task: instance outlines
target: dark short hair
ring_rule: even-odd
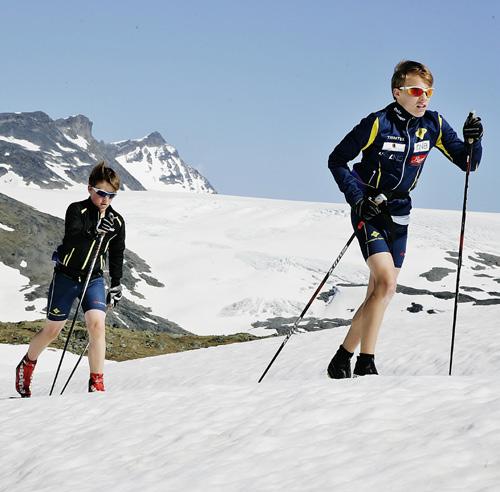
[[[105,161],[101,161],[93,168],[90,174],[89,179],[89,185],[95,187],[99,183],[104,181],[110,184],[116,193],[120,187],[120,178],[116,172],[110,167],[106,166]]]
[[[407,75],[412,74],[417,75],[421,77],[432,87],[433,83],[433,76],[430,70],[426,66],[421,63],[414,61],[407,60],[403,60],[396,65],[391,81],[391,90],[395,88],[401,87],[405,85],[405,80]]]

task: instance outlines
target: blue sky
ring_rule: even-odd
[[[391,102],[390,79],[395,64],[402,59],[416,59],[428,65],[434,73],[436,93],[431,103],[459,133],[469,109],[475,109],[485,125],[483,162],[478,173],[471,176],[468,203],[470,210],[500,212],[500,166],[496,144],[500,137],[500,88],[498,59],[500,55],[500,3],[492,0],[402,3],[383,1],[221,1],[144,1],[90,2],[2,2],[2,75],[0,112],[41,110],[56,118],[82,113],[94,122],[94,137],[107,141],[141,137],[158,130],[168,142],[177,147],[183,159],[201,171],[221,193],[298,200],[334,202],[344,201],[327,167],[327,157],[336,144],[365,115]],[[435,149],[426,161],[426,167],[413,197],[415,207],[462,209],[464,175]]]

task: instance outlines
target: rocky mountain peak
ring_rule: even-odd
[[[50,117],[45,113],[41,111],[34,111],[36,112],[14,113],[0,113],[0,133],[5,136],[13,135],[18,127],[29,129],[38,125],[44,125],[51,121]]]
[[[151,189],[208,193],[216,192],[207,180],[197,171],[182,160],[174,147],[168,144],[159,132],[155,131],[143,138],[134,140],[127,140],[110,144],[96,140],[92,134],[93,123],[89,118],[81,114],[53,120],[45,112],[38,111],[29,113],[0,113],[0,154],[2,158],[0,165],[0,183],[13,183],[44,188],[64,188],[87,182],[89,170],[99,161],[104,160],[120,174],[124,188],[132,190],[142,190]]]
[[[130,152],[134,150],[138,147],[160,147],[168,143],[165,140],[159,132],[155,131],[144,137],[140,139],[131,139],[123,141],[117,142],[113,144],[116,148],[119,154],[122,154]]]
[[[55,120],[56,125],[65,133],[69,135],[73,138],[80,136],[89,141],[93,141],[92,130],[93,122],[87,117],[83,115],[79,114],[67,118],[63,118]]]
[[[151,133],[146,137],[142,140],[142,143],[149,146],[159,146],[163,145],[167,143],[160,133],[155,131]]]

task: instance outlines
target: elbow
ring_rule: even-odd
[[[338,163],[336,163],[336,160],[333,152],[331,153],[328,159],[328,168],[333,171],[334,167],[338,167]]]

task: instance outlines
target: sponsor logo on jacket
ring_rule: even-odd
[[[386,150],[396,152],[404,152],[406,147],[406,144],[393,142],[384,142],[382,149],[382,150]]]
[[[430,141],[428,140],[424,140],[426,141],[423,141],[415,143],[414,148],[414,152],[428,152],[430,149]]]
[[[413,155],[410,160],[410,165],[414,166],[418,166],[422,164],[424,162],[427,155],[428,154],[421,154],[417,155]]]
[[[420,128],[416,131],[416,135],[419,139],[423,139],[425,134],[427,131],[427,129],[425,128]]]

